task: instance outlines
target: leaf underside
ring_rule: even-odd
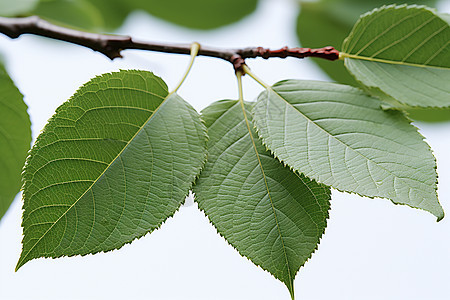
[[[23,249],[17,269],[29,260],[39,257],[53,257],[80,255],[116,249],[157,228],[179,208],[205,161],[206,131],[197,112],[186,102],[176,94],[168,94],[167,87],[163,81],[148,71],[123,71],[96,77],[82,87],[70,100],[59,107],[37,140],[28,158],[24,173]]]
[[[315,250],[325,229],[330,205],[330,190],[326,187],[297,174],[284,166],[266,150],[254,131],[251,119],[246,120],[239,101],[223,100],[212,104],[201,113],[208,128],[208,160],[194,188],[195,200],[222,236],[243,255],[284,283],[293,297],[293,280],[298,270],[310,257]],[[250,117],[251,104],[245,104],[246,114]]]
[[[404,204],[431,212],[440,220],[445,216],[436,195],[437,179],[435,160],[428,145],[424,142],[422,137],[400,111],[381,111],[379,100],[367,95],[360,90],[349,86],[323,82],[289,80],[279,82],[260,95],[254,110],[255,124],[264,143],[279,159],[297,171],[313,179],[342,191],[354,192],[364,196],[387,198],[398,204]]]
[[[366,86],[378,88],[385,93],[405,105],[421,107],[450,107],[450,25],[438,15],[425,7],[415,6],[393,6],[393,5],[374,10],[362,16],[355,25],[352,31],[343,43],[342,50],[346,66],[355,77]]]
[[[15,196],[19,191],[21,184],[21,171],[25,161],[27,153],[30,147],[31,139],[31,123],[27,111],[27,107],[23,100],[23,96],[15,86],[13,82],[6,72],[2,65],[0,65],[0,220],[9,207]]]

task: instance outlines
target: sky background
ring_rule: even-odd
[[[19,194],[0,224],[0,299],[112,299],[236,299],[289,299],[289,293],[285,286],[270,275],[241,256],[220,237],[204,215],[189,198],[181,209],[158,230],[115,251],[82,257],[55,259],[39,259],[29,262],[15,274],[14,269],[21,251],[21,200]],[[403,206],[396,206],[384,199],[370,199],[333,191],[330,217],[326,231],[318,250],[297,275],[295,285],[297,299],[313,300],[359,299],[450,299],[450,217],[438,223],[431,214]],[[123,52],[124,58],[112,62],[100,54],[79,46],[26,35],[14,41],[0,35],[0,48],[8,61],[7,68],[25,98],[33,124],[32,130],[34,139],[58,106],[68,99],[80,86],[96,75],[121,69],[142,69],[151,71],[163,78],[173,89],[181,77],[189,60],[188,56],[127,50]],[[257,11],[240,22],[217,30],[206,32],[184,29],[138,12],[132,14],[118,32],[145,40],[189,43],[195,41],[211,46],[228,47],[261,46],[275,48],[298,45],[294,29],[299,7],[291,0],[262,0]],[[217,99],[237,99],[237,87],[232,65],[219,59],[198,57],[188,78],[178,92],[199,111]],[[438,124],[415,123],[433,149],[438,163],[440,201],[446,212],[450,215],[450,123]],[[255,60],[247,60],[252,71],[270,85],[285,78],[329,80],[310,60],[285,59]],[[253,101],[263,89],[246,75],[244,79],[244,93],[246,100]],[[440,1],[440,11],[450,12],[450,1]]]

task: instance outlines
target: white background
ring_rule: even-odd
[[[116,251],[88,256],[57,259],[39,259],[29,262],[15,274],[14,269],[21,250],[21,200],[19,195],[0,224],[0,299],[204,299],[290,299],[287,289],[269,274],[242,257],[221,238],[192,200],[156,231]],[[450,299],[450,217],[438,223],[431,214],[403,206],[395,206],[388,200],[363,198],[333,191],[332,207],[327,229],[318,250],[298,274],[295,283],[296,299]],[[33,124],[33,137],[35,138],[55,109],[72,95],[78,87],[97,74],[131,68],[150,70],[163,77],[170,87],[174,87],[184,71],[190,57],[137,51],[124,51],[124,58],[111,62],[104,56],[81,47],[26,35],[14,41],[0,35],[0,48],[7,59],[9,71],[25,98]],[[146,40],[188,42],[197,41],[206,45],[225,47],[261,46],[274,48],[298,45],[294,30],[298,7],[294,1],[280,0],[262,0],[257,11],[239,23],[215,31],[205,32],[183,29],[140,13],[134,13],[118,32]],[[235,79],[231,65],[221,60],[199,57],[190,75],[178,93],[199,110],[216,100],[238,97]],[[440,200],[445,211],[450,215],[450,123],[437,125],[416,123],[433,149],[438,162]],[[308,60],[257,59],[248,61],[249,66],[268,84],[288,78],[330,80]],[[249,78],[244,79],[245,98],[252,101],[262,89]],[[450,1],[440,4],[441,11],[450,11]]]

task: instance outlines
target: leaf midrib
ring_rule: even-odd
[[[168,93],[164,99],[160,104],[153,112],[122,149],[116,156],[108,165],[105,169],[93,182],[79,198],[57,219],[34,244],[23,257],[21,257],[16,267],[15,272],[22,266],[22,264],[36,246],[57,223],[73,208],[84,195],[92,189],[92,188],[98,181],[106,172],[110,167],[122,154],[125,150],[136,137],[148,123],[156,114],[163,105],[169,98],[169,97],[175,93]]]
[[[251,139],[253,148],[258,161],[258,163],[262,173],[265,185],[268,195],[272,209],[275,220],[276,225],[282,246],[287,268],[289,280],[289,286],[288,288],[292,296],[293,294],[293,290],[291,273],[288,259],[286,249],[280,227],[279,225],[277,216],[273,202],[268,185],[267,180],[257,149],[251,130],[250,126],[244,106],[244,103],[241,99],[239,102],[241,105],[242,110],[247,128],[249,135]]]
[[[340,56],[341,58],[348,59],[364,60],[367,61],[383,63],[387,64],[398,65],[414,67],[425,68],[437,69],[446,70],[450,70],[450,68],[431,65],[425,65],[413,63],[391,60],[377,58],[346,53],[341,51]]]
[[[417,11],[413,14],[405,16],[387,28],[365,44],[354,54],[346,53],[345,51],[353,52],[354,49],[366,31],[370,24],[379,18],[385,15],[385,13],[389,11],[389,9],[380,12],[374,17],[367,22],[367,24],[360,24],[362,19],[359,20],[355,26],[354,30],[359,26],[363,26],[356,38],[355,34],[352,29],[351,35],[343,42],[343,52],[340,53],[340,57],[345,58],[349,58],[365,60],[392,64],[396,64],[415,67],[445,69],[449,69],[449,67],[444,67],[432,65],[426,65],[432,60],[444,49],[449,45],[450,41],[448,41],[437,51],[422,64],[405,62],[405,60],[411,56],[422,45],[427,41],[435,36],[444,30],[449,28],[449,25],[435,14],[431,17],[425,20],[421,25],[417,26],[405,36],[391,43],[371,56],[363,56],[359,54],[380,38],[380,37],[393,29],[395,29],[406,20],[416,16],[424,12],[425,11]],[[383,52],[409,37],[435,20],[436,19],[441,19],[444,24],[443,26],[431,34],[404,57],[402,61],[375,58],[379,53]],[[352,41],[347,41],[347,39],[352,39]]]

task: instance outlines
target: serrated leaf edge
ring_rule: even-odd
[[[386,197],[369,196],[360,194],[356,192],[352,191],[348,191],[331,186],[324,183],[319,180],[309,178],[319,183],[332,188],[340,192],[351,194],[355,194],[362,197],[373,199],[377,198],[390,200],[393,204],[398,205],[404,205],[414,209],[422,210],[426,212],[431,213],[424,209],[411,206],[410,204],[404,203],[398,203],[391,199]],[[288,167],[293,171],[297,172],[308,178],[308,176],[299,170],[296,170],[280,158],[277,156],[276,152],[271,149],[266,143],[266,139],[262,135],[258,128],[256,126],[256,120],[254,126],[259,138],[268,151],[284,165]],[[425,137],[421,134],[416,126],[411,122],[413,122],[407,115],[404,111],[399,111],[404,115],[406,120],[407,120],[408,124],[412,126],[425,144],[432,155],[434,164],[433,168],[434,168],[436,174],[437,175],[437,165],[435,156],[431,147],[426,141]],[[348,85],[337,83],[329,83],[332,84],[343,85],[351,87],[359,90],[359,91],[368,95],[365,91],[360,88]],[[437,200],[438,198],[437,189],[438,179],[438,175],[436,176],[436,180],[434,184],[434,189]],[[445,214],[443,212],[442,216],[437,216],[437,222],[441,221],[444,218]],[[283,79],[282,81],[279,81],[269,88],[274,92],[277,93],[271,88],[274,86],[284,81]],[[268,90],[266,88],[265,91],[261,92],[260,95]],[[369,95],[370,97],[375,98],[373,95]],[[377,97],[376,99],[381,102]],[[252,114],[254,113],[252,110]]]
[[[100,250],[89,253],[83,254],[60,255],[52,256],[43,256],[29,259],[29,260],[26,259],[32,250],[54,225],[51,226],[22,258],[22,253],[17,264],[15,271],[17,272],[25,263],[35,259],[43,257],[46,258],[54,258],[52,259],[63,257],[83,256],[102,252],[105,253],[115,250],[117,250],[128,244],[130,244],[135,240],[139,239],[152,232],[160,228],[168,219],[172,218],[179,209],[192,188],[196,179],[199,175],[207,159],[206,142],[207,138],[204,141],[203,161],[202,165],[198,167],[197,174],[193,177],[182,201],[174,213],[158,224],[152,229],[140,236],[138,236],[114,249],[106,250]],[[109,168],[111,164],[115,161],[129,144],[148,122],[171,95],[168,93],[166,97],[150,116],[141,128],[136,133],[99,176],[87,190],[89,190]],[[111,75],[118,74],[122,71],[131,71],[142,72],[142,70],[121,70],[118,72],[104,73],[104,74],[96,76],[85,84],[78,88],[76,92],[69,99],[56,109],[55,113],[49,120],[47,124],[54,119],[60,109],[62,109],[64,105],[68,105],[86,84],[90,83],[95,79],[104,77],[106,75]],[[39,145],[41,141],[38,137],[33,147],[28,151],[28,155],[22,171],[22,178],[23,182],[21,190],[24,191],[22,199],[25,199],[25,191],[28,181],[24,179],[24,175],[27,170],[29,161]],[[207,137],[207,129],[202,121],[201,126],[205,137]],[[84,192],[69,208],[66,213],[75,205],[84,194]],[[201,120],[200,116],[196,110],[187,102],[183,99],[194,112],[198,114],[200,120]],[[147,72],[156,78],[164,82],[161,78],[152,72]],[[47,125],[40,131],[40,135],[46,132]],[[56,224],[60,219],[61,217],[53,223]],[[22,209],[24,212],[24,203]],[[22,244],[22,251],[23,253],[23,242]],[[167,86],[165,88],[167,91]]]
[[[201,197],[199,196],[193,190],[194,196],[194,200],[197,204],[198,209],[206,216],[210,224],[212,224],[219,236],[221,236],[225,241],[225,242],[238,252],[240,256],[245,258],[251,262],[256,266],[268,273],[273,277],[281,282],[285,284],[280,278],[278,278],[268,270],[259,264],[255,263],[252,259],[243,254],[239,249],[229,242],[225,236],[221,233],[216,225],[209,216],[204,209],[200,207]],[[305,265],[311,258],[313,254],[317,251],[320,243],[326,230],[327,226],[327,222],[329,218],[329,212],[332,206],[328,206],[328,209],[324,210],[320,204],[321,210],[325,217],[323,230],[319,231],[320,235],[317,243],[314,249],[305,260],[304,264],[299,267],[296,271],[292,280],[292,284],[301,267]],[[303,181],[299,174],[303,175],[306,178],[316,183],[326,191],[328,196],[328,201],[331,201],[331,191],[328,186],[308,177],[305,175],[295,171],[294,169],[288,166],[291,171]],[[273,158],[279,161],[282,165],[287,166],[284,162],[275,157],[273,153],[262,141],[260,136],[259,139],[265,147],[271,154]],[[291,294],[292,299],[294,299],[293,290],[293,285],[292,288],[292,293],[288,286],[288,289]],[[239,100],[227,100],[230,101],[236,101],[235,105],[239,104]],[[256,102],[249,102],[245,102],[252,105]],[[252,127],[256,130],[256,126]],[[251,132],[247,133],[251,136]],[[198,178],[201,174],[198,174],[197,180]],[[221,101],[228,101],[226,100],[218,100]]]

